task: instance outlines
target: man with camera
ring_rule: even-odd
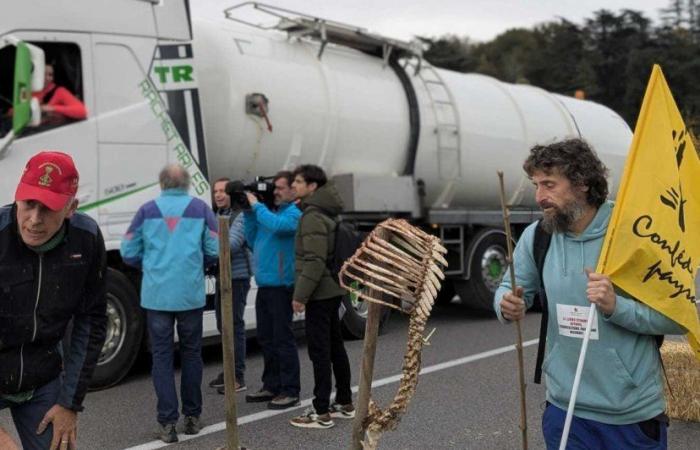
[[[295,195],[291,187],[292,179],[291,172],[281,171],[274,178],[274,209],[270,209],[259,196],[249,191],[245,193],[250,207],[244,214],[244,225],[246,241],[253,251],[255,279],[258,286],[256,301],[257,338],[262,348],[264,359],[264,367],[262,377],[262,389],[246,396],[246,402],[268,402],[269,409],[284,409],[298,405],[300,388],[299,361],[295,339],[292,329],[292,298],[294,278],[294,239],[301,212],[293,202]]]

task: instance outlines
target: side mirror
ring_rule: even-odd
[[[26,126],[39,126],[41,119],[41,111],[38,101],[32,97],[32,92],[42,90],[44,86],[45,57],[42,49],[22,41],[12,36],[6,36],[0,39],[0,48],[7,46],[16,46],[15,57],[13,87],[12,116],[12,129],[4,136],[0,136],[0,158],[2,158],[15,137],[19,135]]]
[[[36,126],[40,123],[41,113],[38,102],[33,102],[32,92],[42,90],[44,86],[44,69],[45,63],[43,50],[30,44],[21,41],[16,44],[15,68],[13,94],[13,121],[12,128],[15,135],[19,135],[26,125]]]
[[[32,112],[31,111],[31,71],[32,67],[31,62],[31,55],[26,44],[22,42],[18,42],[16,46],[15,67],[13,85],[13,114],[12,129],[15,135],[18,135],[30,121]]]

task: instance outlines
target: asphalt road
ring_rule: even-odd
[[[457,305],[436,309],[427,326],[438,328],[423,352],[423,369],[416,394],[397,430],[384,434],[379,448],[394,449],[518,449],[521,445],[516,354],[513,347],[515,327],[502,326],[491,316],[480,316]],[[144,359],[120,385],[104,391],[89,393],[85,401],[86,411],[79,416],[79,448],[86,449],[159,448],[165,444],[154,441],[155,419],[155,397],[149,374],[148,358]],[[263,404],[245,404],[243,394],[239,394],[238,408],[241,443],[253,449],[312,449],[349,448],[351,421],[336,420],[336,427],[326,430],[299,430],[288,425],[288,420],[301,412],[302,408],[279,412],[266,411]],[[407,318],[394,313],[379,343],[374,378],[380,385],[373,388],[373,397],[382,405],[386,405],[396,392],[406,340]],[[225,443],[224,418],[224,397],[205,386],[222,368],[219,347],[210,347],[205,352],[203,431],[200,435],[172,446],[183,449],[213,449]],[[531,384],[537,346],[531,341],[525,349],[528,427],[530,449],[544,448],[540,422],[544,393],[542,386]],[[673,422],[670,431],[669,448],[674,449],[694,449],[700,440],[700,423]],[[304,340],[299,338],[303,406],[312,396],[312,374]],[[250,390],[258,389],[263,356],[253,344],[248,359],[247,382]],[[353,384],[358,385],[362,341],[353,341],[346,344],[353,369]],[[539,314],[529,314],[523,322],[523,335],[526,342],[538,338]],[[2,411],[0,421],[7,424],[8,412]]]

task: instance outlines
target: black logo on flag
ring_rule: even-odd
[[[685,233],[685,217],[684,206],[687,200],[683,196],[681,184],[679,180],[678,190],[672,187],[666,191],[667,196],[661,195],[660,199],[663,204],[678,212],[678,220],[679,228]],[[688,134],[687,130],[682,130],[679,132],[672,130],[672,136],[674,143],[674,150],[676,157],[677,167],[680,168],[682,163],[686,146]]]

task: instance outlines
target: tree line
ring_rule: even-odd
[[[477,43],[466,37],[447,35],[437,38],[418,37],[427,46],[424,56],[432,65],[460,72],[476,72],[492,76],[507,82],[530,84],[565,95],[583,94],[586,98],[603,104],[615,110],[634,128],[653,63],[659,64],[662,68],[686,123],[696,137],[700,132],[700,89],[697,85],[700,73],[700,0],[677,0],[661,11],[659,25],[655,24],[641,12],[629,9],[616,12],[604,9],[595,12],[580,25],[561,18],[527,29],[520,28],[506,31],[489,42]]]

